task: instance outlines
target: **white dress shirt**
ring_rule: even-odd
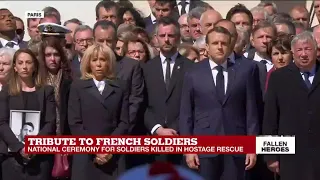
[[[309,78],[308,78],[311,84],[312,84],[316,73],[316,66],[315,66],[311,69],[310,73]],[[305,82],[304,72],[300,72],[303,79]]]
[[[213,80],[214,82],[216,86],[216,78],[218,73],[217,66],[218,68],[218,64],[216,64],[213,60],[209,59],[210,68],[212,72],[212,73]],[[226,94],[227,89],[228,79],[227,64],[227,61],[226,61],[222,64],[220,65],[223,67],[224,83],[224,91]]]
[[[163,72],[164,82],[165,80],[166,70],[167,64],[166,60],[167,56],[166,58],[160,51],[160,56]],[[178,55],[178,52],[176,52],[173,56],[169,57],[171,58],[170,65],[170,75],[172,75],[173,69],[176,59]],[[156,124],[151,130],[151,134],[155,134],[154,133],[158,128],[162,126],[161,124]]]
[[[105,80],[99,81],[97,81],[97,80],[93,78],[93,80],[97,88],[101,95],[105,87]]]
[[[7,47],[10,48],[12,47],[8,47],[7,44],[8,42],[12,42],[14,45],[12,48],[16,50],[19,50],[20,48],[20,46],[19,46],[17,38],[15,38],[11,41],[7,41],[6,39],[0,38],[0,41],[3,47]]]
[[[189,13],[190,5],[190,0],[185,0],[186,4],[187,2],[185,9],[187,15]],[[180,0],[178,0],[176,1],[179,12],[179,15],[181,15],[181,13],[182,5],[178,4],[182,1]]]
[[[2,89],[2,85],[0,83],[0,92]]]
[[[153,14],[152,12],[150,15],[152,23],[155,24],[156,24],[157,20],[156,22],[156,18]]]
[[[163,75],[165,81],[166,70],[167,64],[166,60],[168,58],[166,57],[165,57],[160,51],[160,58],[162,63]],[[171,58],[170,65],[170,75],[172,75],[173,69],[176,59],[178,55],[178,52],[176,52],[173,56],[169,57]]]
[[[273,64],[271,60],[267,59],[265,59],[260,56],[255,52],[255,55],[253,59],[254,60],[258,62],[263,61],[261,60],[265,60],[267,62],[266,65],[267,70],[269,73],[269,70],[273,68]],[[243,54],[246,58],[248,57],[248,53],[247,52]]]

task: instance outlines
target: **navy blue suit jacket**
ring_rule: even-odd
[[[221,103],[218,99],[216,93],[216,89],[213,78],[212,73],[208,59],[195,64],[185,76],[182,92],[179,123],[180,131],[180,135],[257,135],[259,132],[259,127],[256,92],[259,88],[258,70],[256,65],[247,60],[243,56],[243,58],[235,60],[235,63],[228,62],[228,83],[225,98]]]

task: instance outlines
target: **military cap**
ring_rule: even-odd
[[[48,36],[65,36],[65,34],[71,33],[71,29],[70,31],[67,27],[53,23],[43,23],[38,25],[38,29],[40,33],[40,34]]]

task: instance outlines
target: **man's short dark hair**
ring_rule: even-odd
[[[180,36],[180,26],[178,22],[172,18],[170,17],[164,17],[160,18],[156,25],[155,30],[155,34],[157,34],[159,29],[160,24],[161,25],[166,26],[170,25],[174,25],[176,30],[175,31],[176,35]]]
[[[291,35],[295,35],[296,33],[295,25],[290,21],[286,20],[280,19],[273,22],[274,25],[278,25],[282,24],[287,26],[289,31],[290,36]]]
[[[247,9],[246,6],[245,6],[242,4],[238,4],[236,5],[229,10],[226,17],[227,20],[231,20],[231,19],[233,16],[234,15],[238,13],[242,13],[246,14],[249,18],[249,22],[252,27],[253,21],[253,16],[251,12],[249,12],[251,11]]]
[[[101,27],[103,29],[113,28],[115,31],[115,39],[116,37],[117,28],[116,26],[113,22],[105,20],[100,20],[102,21],[97,21],[94,25],[93,30],[93,34],[95,34],[95,31],[97,27]]]
[[[158,5],[163,6],[169,3],[170,7],[173,8],[175,7],[176,3],[176,1],[170,0],[156,0],[155,3],[160,4]]]
[[[275,37],[277,33],[277,31],[275,25],[267,21],[263,21],[259,23],[253,28],[252,32],[252,36],[254,36],[254,35],[258,30],[266,28],[272,28],[274,35]]]
[[[238,35],[237,31],[236,28],[237,30],[235,23],[229,20],[225,19],[221,19],[217,21],[214,25],[214,27],[218,25],[220,23],[226,22],[232,24],[232,25],[236,31],[235,30],[235,34],[231,34],[231,31],[230,33],[233,38],[234,36],[237,37]]]
[[[101,7],[107,10],[109,10],[113,8],[116,8],[116,12],[118,12],[119,6],[116,2],[110,1],[100,1],[96,6],[95,10],[96,12],[96,18],[99,18],[99,10]]]
[[[16,16],[14,16],[14,19],[17,21],[19,21],[23,23],[23,20],[20,18]]]
[[[49,6],[47,8],[46,6],[43,10],[44,12],[44,16],[49,15],[55,15],[59,22],[60,22],[61,18],[61,14],[60,13],[56,8]]]
[[[65,26],[70,23],[79,24],[77,25],[82,25],[82,22],[80,20],[76,18],[73,18],[64,22],[64,26]]]
[[[226,28],[218,26],[210,30],[209,31],[206,36],[205,40],[208,45],[209,38],[208,40],[208,38],[211,33],[215,32],[224,34],[228,36],[229,36],[229,41],[231,41],[232,34],[231,36],[231,34]]]

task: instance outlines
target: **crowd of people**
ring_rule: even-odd
[[[96,22],[93,27],[84,24],[76,17],[61,23],[61,13],[53,7],[44,7],[44,18],[29,18],[26,25],[8,9],[0,8],[0,146],[1,180],[45,180],[58,179],[87,180],[107,180],[116,179],[127,170],[143,165],[162,161],[183,166],[197,173],[205,180],[270,180],[274,179],[289,180],[320,180],[320,168],[318,164],[320,147],[316,142],[320,135],[320,110],[320,72],[319,68],[320,52],[320,26],[310,27],[310,16],[305,6],[295,6],[287,13],[279,13],[275,4],[270,2],[262,2],[250,10],[240,3],[230,8],[225,18],[208,3],[198,0],[148,0],[151,14],[145,17],[128,1],[105,1],[96,4]],[[39,135],[152,135],[156,136],[205,135],[296,135],[296,155],[272,155],[258,156],[254,154],[241,155],[201,154],[167,155],[144,155],[80,154],[68,156],[70,173],[64,176],[54,176],[52,172],[53,167],[58,166],[57,155],[29,155],[25,151],[23,142],[17,138],[10,128],[10,110],[32,110],[41,112]],[[316,15],[320,23],[320,1],[314,1],[314,7]],[[23,40],[26,30],[31,38],[28,42]]]

